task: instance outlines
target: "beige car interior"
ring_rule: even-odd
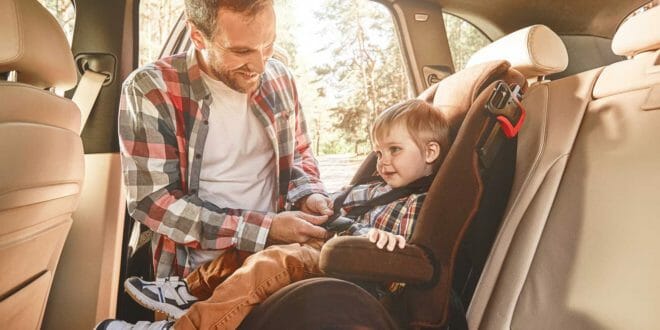
[[[83,145],[79,136],[80,116],[77,106],[71,101],[54,94],[49,88],[69,89],[77,83],[73,58],[67,41],[57,21],[35,1],[1,0],[0,5],[0,34],[3,45],[0,49],[0,72],[12,72],[10,81],[0,81],[0,148],[3,152],[3,160],[0,164],[0,276],[0,323],[13,329],[35,329],[40,328],[51,286],[60,255],[72,222],[72,214],[78,205],[84,174]]]
[[[657,174],[660,155],[652,142],[660,138],[660,50],[660,6],[626,20],[614,37],[612,47],[616,55],[628,56],[627,60],[555,81],[538,84],[528,90],[523,103],[528,111],[527,122],[520,133],[516,171],[511,198],[504,219],[467,314],[470,329],[527,329],[532,323],[535,329],[652,329],[660,325],[660,315],[656,309],[660,304],[660,260],[657,256],[660,206],[656,199],[660,192],[660,178]]]
[[[81,130],[81,113],[75,103],[54,93],[53,89],[64,91],[76,86],[77,74],[69,44],[59,24],[52,15],[35,0],[0,0],[0,34],[4,43],[0,50],[0,72],[10,72],[8,81],[0,81],[0,148],[6,158],[0,165],[0,259],[0,324],[9,325],[14,329],[61,329],[69,327],[85,328],[115,314],[125,205],[118,154],[85,154],[79,134]]]
[[[475,54],[468,67],[499,59],[509,60],[532,83],[524,96],[523,104],[527,111],[526,123],[520,132],[513,188],[504,218],[467,313],[467,321],[470,329],[541,329],[651,329],[660,324],[660,316],[654,308],[660,305],[660,286],[654,284],[660,276],[660,262],[656,255],[660,247],[658,239],[660,206],[655,199],[660,193],[660,178],[657,173],[660,156],[651,142],[660,138],[660,31],[660,7],[656,7],[627,20],[616,33],[612,45],[615,54],[628,57],[627,60],[555,81],[545,80],[545,76],[562,71],[568,64],[567,53],[559,37],[546,27],[538,25],[517,31],[493,43]],[[437,102],[438,97],[430,98],[436,91],[429,89],[421,97]],[[421,269],[417,281],[427,275],[429,270]],[[327,244],[336,249],[342,242],[332,241]],[[321,265],[338,273],[333,265]]]
[[[660,7],[655,7],[622,23],[612,41],[612,51],[628,60],[550,82],[546,76],[565,70],[569,60],[562,40],[545,25],[534,25],[509,34],[474,54],[465,70],[472,70],[496,60],[508,60],[530,83],[522,101],[528,116],[519,134],[514,182],[502,223],[467,312],[469,329],[653,329],[660,325],[660,292],[659,223],[660,203],[659,153],[654,142],[660,138]],[[0,0],[0,138],[3,159],[0,166],[0,327],[15,329],[82,329],[115,315],[125,211],[125,202],[118,153],[84,155],[78,106],[53,92],[76,87],[77,73],[70,47],[57,21],[35,0]],[[419,96],[450,110],[473,100],[453,89],[451,80],[442,81]],[[580,30],[581,21],[597,21],[596,17],[584,17],[567,25],[565,34]],[[414,279],[426,280],[434,274],[431,268],[417,269]],[[616,26],[603,24],[594,29],[607,36]],[[450,11],[463,5],[463,1],[451,0],[444,3]],[[501,31],[488,23],[486,31],[496,36]],[[465,17],[479,22],[477,10]],[[424,256],[412,255],[411,268]],[[576,2],[576,11],[592,2]],[[500,26],[523,26],[513,20]],[[496,10],[483,3],[484,12]],[[424,82],[418,72],[417,84]]]

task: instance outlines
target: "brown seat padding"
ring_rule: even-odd
[[[421,284],[431,282],[434,272],[434,267],[426,252],[417,246],[408,244],[404,249],[397,249],[395,253],[382,249],[375,249],[373,243],[363,237],[351,236],[333,238],[324,245],[321,260],[321,267],[326,275],[340,277],[346,276],[352,280],[379,281],[397,281],[415,284]]]
[[[373,297],[367,292],[355,284],[340,280],[328,278],[314,278],[295,283],[279,291],[253,310],[250,315],[246,318],[239,329],[257,329],[270,330],[289,329],[293,330],[314,329],[398,329],[397,325],[392,321],[384,307]],[[346,306],[350,306],[350,310],[347,310]]]

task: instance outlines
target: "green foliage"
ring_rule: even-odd
[[[327,108],[331,122],[331,128],[337,132],[341,141],[336,142],[351,148],[350,152],[361,153],[371,148],[369,141],[369,129],[376,115],[385,108],[406,98],[409,84],[404,68],[391,14],[382,6],[373,2],[364,0],[324,0],[319,10],[315,11],[314,16],[321,28],[321,34],[325,36],[337,35],[341,37],[332,39],[319,51],[329,54],[325,59],[316,63],[313,69],[317,77],[311,82],[321,86],[322,95],[328,95],[327,90],[332,90],[335,97],[335,106]]]
[[[157,60],[176,22],[184,11],[184,0],[141,0],[139,10],[139,66],[149,63],[153,61]]]
[[[476,29],[473,25],[462,19],[449,14],[443,14],[444,21],[455,70],[456,71],[463,69],[472,55],[478,50],[489,44],[490,40],[480,31]]]

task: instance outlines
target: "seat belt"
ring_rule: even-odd
[[[72,98],[72,102],[76,103],[81,113],[81,120],[80,133],[81,133],[91,112],[91,111],[103,85],[108,76],[104,74],[95,72],[87,69],[82,76],[80,82],[79,82]]]

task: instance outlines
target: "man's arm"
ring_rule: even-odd
[[[275,213],[222,208],[202,200],[195,194],[184,194],[181,185],[175,123],[175,110],[172,104],[172,96],[158,86],[159,80],[155,73],[142,71],[133,76],[123,86],[119,118],[119,130],[124,178],[127,189],[128,210],[131,216],[154,231],[167,236],[177,243],[203,249],[222,249],[235,245],[239,250],[256,251],[263,249]]]

